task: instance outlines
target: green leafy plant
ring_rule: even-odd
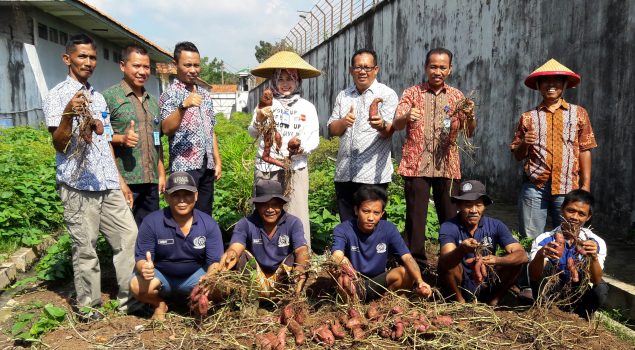
[[[43,306],[41,302],[35,302],[25,308],[25,312],[16,315],[16,321],[11,330],[11,334],[17,339],[28,341],[38,341],[42,335],[60,326],[65,320],[67,313],[65,309],[53,305],[49,303]]]

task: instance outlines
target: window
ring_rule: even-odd
[[[66,45],[66,44],[68,40],[68,34],[64,32],[60,31],[59,34],[59,43],[62,45]]]
[[[117,63],[119,63],[122,59],[122,57],[120,53],[115,51],[113,51],[113,61]]]
[[[104,48],[103,53],[103,58],[107,60],[110,58],[109,54],[109,50],[106,48]]]
[[[56,29],[49,27],[49,40],[55,43],[59,43],[58,32]]]
[[[43,39],[48,40],[48,28],[46,25],[39,23],[38,24],[38,34],[39,38]]]

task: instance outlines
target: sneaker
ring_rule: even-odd
[[[104,319],[104,315],[101,313],[97,311],[90,311],[92,312],[84,313],[79,313],[77,317],[79,322],[84,323],[88,323],[98,321]]]

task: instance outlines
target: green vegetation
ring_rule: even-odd
[[[25,127],[17,127],[0,130],[0,243],[0,253],[10,253],[18,246],[25,246],[30,247],[39,244],[44,236],[60,231],[63,223],[62,209],[55,185],[55,163],[54,156],[55,152],[52,146],[50,134],[45,129],[36,129]]]
[[[15,313],[15,322],[11,330],[11,334],[17,339],[28,341],[38,341],[42,335],[58,327],[65,319],[68,313],[65,309],[49,304],[44,305],[40,302],[35,302],[22,308],[22,310]]]

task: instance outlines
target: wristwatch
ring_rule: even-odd
[[[183,105],[183,102],[180,102],[178,106],[178,108],[179,110],[183,111],[187,108]]]

